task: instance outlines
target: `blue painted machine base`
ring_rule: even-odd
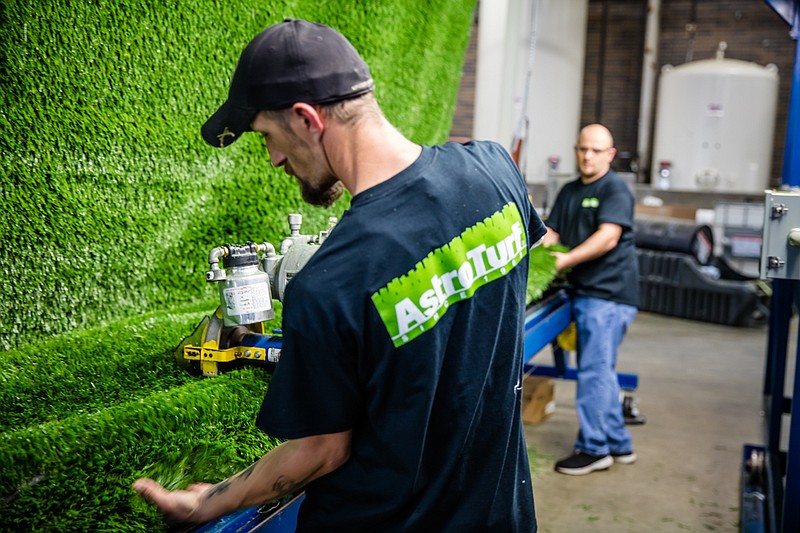
[[[568,294],[563,290],[559,290],[527,310],[525,322],[524,332],[524,370],[525,374],[576,380],[577,376],[577,369],[566,366],[566,351],[559,347],[555,341],[559,334],[565,330],[572,321],[572,307]],[[539,354],[547,345],[552,345],[554,361],[554,366],[541,365],[532,363],[533,358]],[[618,374],[618,379],[621,389],[628,391],[636,390],[638,386],[638,374]]]

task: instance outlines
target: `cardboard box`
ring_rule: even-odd
[[[554,387],[555,389],[554,379],[545,377],[535,376],[525,376],[523,383],[522,406],[522,418],[524,423],[535,424],[541,423],[549,417],[555,410]]]
[[[634,212],[635,216],[654,216],[668,218],[675,218],[696,221],[697,208],[693,206],[683,205],[669,205],[653,206],[641,204],[636,204]]]

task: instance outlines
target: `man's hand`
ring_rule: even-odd
[[[542,241],[542,245],[545,247],[549,247],[559,243],[560,239],[560,235],[551,228],[547,226],[547,233],[543,236]]]
[[[568,268],[568,258],[566,253],[554,251],[550,253],[556,260],[555,266],[558,273]]]
[[[203,483],[189,485],[186,490],[168,491],[155,481],[148,478],[141,478],[134,481],[133,488],[146,499],[153,503],[171,520],[178,522],[200,523],[208,521],[201,516],[200,507],[208,490],[214,485]]]
[[[202,523],[246,507],[258,505],[295,492],[310,482],[337,469],[349,459],[352,436],[352,430],[288,440],[269,451],[256,462],[233,476],[214,485],[206,484],[192,484],[185,490],[168,491],[152,479],[140,478],[134,482],[133,488],[145,498],[153,503],[171,520],[195,523]]]
[[[567,253],[555,252],[551,252],[556,258],[556,268],[559,272],[593,260],[605,254],[617,246],[622,233],[622,227],[613,223],[602,223],[595,232],[580,244],[571,249]]]

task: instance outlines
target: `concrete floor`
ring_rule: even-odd
[[[614,465],[608,470],[581,476],[566,476],[553,471],[554,462],[570,453],[578,427],[575,411],[575,381],[555,381],[556,410],[544,423],[526,426],[526,438],[534,459],[532,465],[536,510],[541,533],[738,531],[742,446],[746,443],[763,444],[762,392],[767,328],[737,328],[640,312],[621,347],[618,371],[639,374],[639,388],[634,394],[647,424],[629,427],[639,461],[632,465]],[[552,360],[548,348],[534,358],[549,366]]]

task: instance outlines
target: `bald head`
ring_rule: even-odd
[[[600,124],[589,124],[582,128],[579,135],[579,141],[584,138],[603,142],[613,147],[614,142],[611,132],[604,126]]]
[[[612,134],[606,127],[600,124],[590,124],[581,129],[576,147],[576,158],[581,178],[584,183],[590,183],[604,176],[609,170],[616,153]]]

